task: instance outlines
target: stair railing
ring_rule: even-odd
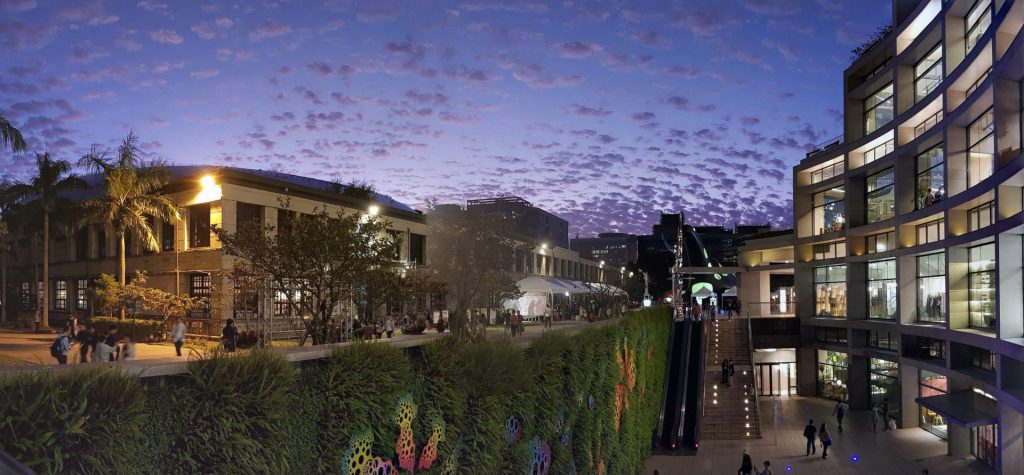
[[[754,410],[755,420],[757,424],[758,430],[760,430],[759,410],[758,398],[759,392],[757,376],[754,372],[756,368],[756,366],[753,360],[753,344],[751,319],[749,315],[746,316],[748,343],[748,354],[751,367],[752,384],[751,385],[751,398],[754,402]]]
[[[695,421],[694,432],[694,450],[698,449],[699,445],[701,430],[701,425],[704,415],[704,397],[706,389],[705,386],[706,356],[708,347],[708,336],[710,332],[704,325],[709,322],[706,320],[700,324],[702,335],[703,345],[699,354],[698,388],[701,388],[698,392],[697,411],[699,415]]]

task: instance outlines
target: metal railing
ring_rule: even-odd
[[[752,385],[750,397],[754,402],[754,409],[755,421],[757,421],[759,433],[761,431],[759,415],[759,406],[758,401],[759,393],[757,373],[754,373],[756,366],[753,361],[753,344],[751,322],[751,320],[748,316],[746,319],[748,335],[748,349],[750,357],[750,363],[752,375]]]
[[[844,142],[844,136],[845,135],[841,134],[837,136],[822,142],[813,146],[812,150],[807,152],[805,158],[809,158],[830,148],[838,145]]]
[[[785,317],[790,317],[795,316],[796,306],[796,300],[784,302],[752,302],[746,304],[746,309],[745,316],[751,318],[762,318]]]
[[[698,383],[697,387],[699,388],[697,406],[699,416],[697,418],[694,428],[694,433],[695,449],[699,448],[699,444],[701,431],[701,427],[704,415],[704,405],[706,362],[706,357],[708,346],[710,331],[704,327],[704,323],[700,323],[703,334],[702,335],[703,344],[700,353],[699,362]]]

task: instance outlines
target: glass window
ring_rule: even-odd
[[[970,52],[977,44],[980,39],[985,33],[991,23],[991,0],[978,0],[971,8],[965,18],[965,54]]]
[[[894,203],[894,170],[890,168],[876,174],[872,175],[867,178],[867,193],[866,197],[867,205],[867,222],[872,223],[889,219],[893,217],[895,208]]]
[[[848,401],[848,357],[847,353],[822,350],[817,350],[818,362],[817,387],[819,396],[835,400]]]
[[[968,217],[969,231],[975,231],[986,227],[992,224],[995,219],[994,213],[995,211],[994,202],[990,201],[968,211]]]
[[[80,229],[74,233],[75,253],[75,259],[80,261],[88,259],[88,248],[89,240],[88,242],[89,227],[87,226]]]
[[[68,295],[67,280],[58,280],[54,281],[55,297],[54,304],[54,308],[58,310],[68,310]]]
[[[30,310],[33,308],[32,303],[32,299],[31,284],[28,282],[23,282],[21,286],[20,298],[23,310]]]
[[[969,125],[967,130],[968,138],[967,175],[967,187],[973,186],[992,175],[993,170],[994,148],[994,132],[993,111],[991,108]]]
[[[887,232],[871,235],[865,237],[866,245],[866,251],[868,254],[884,252],[891,250],[896,249],[897,245],[895,238],[895,230]]]
[[[174,251],[175,241],[175,224],[176,223],[164,220],[161,225],[161,251],[168,252]]]
[[[995,259],[995,244],[987,244],[969,249],[968,285],[969,289],[969,323],[972,328],[994,331],[996,323],[995,311],[995,300],[996,296],[995,281],[996,264]]]
[[[414,233],[410,233],[410,261],[411,261],[419,265],[425,264],[425,244],[426,236]]]
[[[189,218],[188,222],[189,230],[189,248],[195,248],[210,247],[210,203],[194,205],[189,207]]]
[[[943,78],[942,63],[942,44],[938,45],[921,60],[915,67],[915,102],[919,101],[938,86],[941,82]]]
[[[88,279],[78,279],[76,282],[76,308],[80,310],[86,310],[88,307]]]
[[[212,287],[211,275],[207,273],[202,273],[196,272],[190,274],[189,296],[203,299],[204,304],[200,310],[193,312],[192,318],[209,318],[211,289]]]
[[[999,450],[998,433],[998,424],[993,424],[971,428],[971,453],[977,458],[993,468],[997,468]]]
[[[864,163],[866,164],[879,159],[891,153],[894,149],[894,139],[891,139],[886,142],[865,152],[864,157]]]
[[[867,284],[868,300],[868,318],[877,319],[895,319],[897,311],[896,282],[896,266],[895,259],[868,262],[868,280]]]
[[[944,152],[941,144],[917,156],[916,161],[917,174],[916,185],[916,199],[917,209],[921,209],[944,200],[945,195],[944,178]]]
[[[815,327],[815,340],[820,342],[838,344],[846,345],[848,341],[847,332],[846,328],[820,327]]]
[[[814,260],[819,260],[837,258],[846,257],[846,247],[845,242],[837,241],[838,242],[833,242],[821,244],[815,244],[813,247]]]
[[[812,224],[815,231],[815,235],[819,235],[825,233],[839,231],[845,229],[845,190],[842,186],[814,194],[814,204]]]
[[[918,284],[917,307],[917,319],[921,322],[937,322],[941,323],[946,321],[946,291],[945,252],[936,253],[917,257],[917,272]]]
[[[844,162],[841,161],[832,165],[828,165],[812,172],[812,184],[816,183],[841,175],[844,171]]]
[[[893,84],[889,83],[871,95],[866,99],[864,104],[865,128],[865,134],[869,134],[884,125],[890,122],[893,118]]]
[[[932,396],[945,395],[948,391],[948,382],[946,376],[925,370],[920,370],[919,375],[919,397],[923,398]],[[948,429],[947,422],[943,416],[930,410],[923,406],[920,406],[920,427],[925,430],[943,439],[948,438]]]
[[[943,119],[943,112],[940,108],[940,110],[920,123],[914,127],[914,138],[918,137],[935,126],[939,122]]]
[[[897,347],[897,335],[892,332],[886,331],[871,331],[870,336],[870,346],[877,348],[893,351],[896,351]]]
[[[945,230],[944,219],[940,219],[921,224],[916,226],[917,238],[917,244],[921,245],[941,240],[945,238]]]
[[[898,378],[899,374],[898,363],[881,359],[871,358],[869,370],[870,374],[870,387],[871,405],[881,407],[888,402],[888,417],[893,418],[900,422],[899,411],[900,403]]]
[[[995,373],[997,354],[987,349],[970,346],[968,348],[971,361],[971,367],[977,369],[994,373]]]
[[[236,230],[240,230],[245,226],[262,226],[263,218],[263,207],[258,205],[240,202],[238,202],[236,206]]]
[[[845,317],[847,304],[846,293],[846,265],[840,265],[834,266],[816,267],[814,275],[816,299],[816,315],[820,317]]]

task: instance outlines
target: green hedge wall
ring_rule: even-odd
[[[436,474],[479,473],[618,474],[638,473],[646,460],[661,400],[670,316],[666,309],[642,309],[611,325],[588,329],[574,336],[548,332],[524,349],[505,339],[459,344],[448,336],[409,351],[378,343],[353,344],[337,349],[330,358],[300,370],[270,352],[190,362],[188,373],[148,387],[113,370],[91,368],[63,373],[40,372],[0,379],[0,447],[40,473],[338,473],[360,475],[412,472]]]

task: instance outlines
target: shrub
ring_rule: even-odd
[[[161,339],[164,332],[164,323],[160,320],[138,319],[133,319],[127,318],[123,320],[114,317],[100,316],[90,317],[89,322],[96,326],[98,330],[102,335],[106,331],[109,326],[113,325],[117,326],[119,335],[124,336],[131,336],[134,341],[152,341],[155,339]]]

